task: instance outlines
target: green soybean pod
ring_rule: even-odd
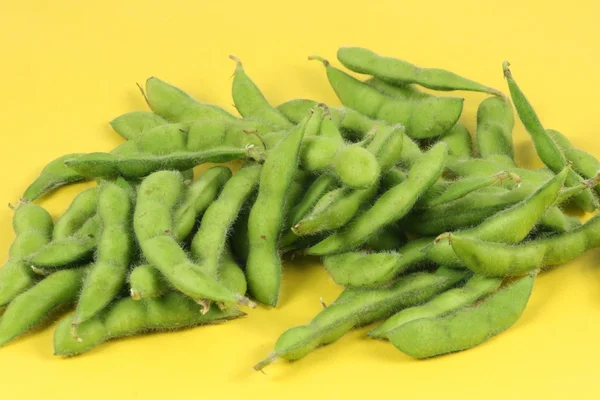
[[[250,246],[248,234],[248,225],[250,212],[256,198],[256,193],[246,201],[241,209],[237,219],[232,227],[231,244],[232,252],[236,260],[244,266],[247,264],[248,256],[250,250]]]
[[[541,267],[557,265],[570,261],[588,250],[600,246],[600,217],[596,216],[571,232],[552,236],[548,238],[530,241],[514,246],[501,243],[488,242],[468,237],[463,237],[459,234],[451,234],[449,240],[454,251],[466,267],[479,274],[491,276],[521,276],[536,270]]]
[[[168,124],[168,121],[167,121],[156,114],[152,112],[144,111],[135,111],[123,114],[110,121],[111,127],[122,137],[127,140],[135,139],[144,132],[156,127],[159,126]]]
[[[558,174],[563,168],[567,167],[567,160],[561,149],[543,127],[534,109],[516,83],[509,68],[509,64],[506,60],[503,64],[504,75],[507,81],[514,105],[519,117],[533,141],[536,151],[540,158],[554,173]],[[590,189],[576,196],[574,200],[576,205],[585,211],[591,212],[599,207],[598,199],[593,194]],[[565,184],[568,186],[576,186],[583,179],[568,166],[568,174]]]
[[[458,121],[453,127],[442,135],[438,140],[445,143],[448,147],[449,155],[459,158],[467,158],[472,156],[472,139],[470,134],[466,127]],[[364,82],[373,87],[383,94],[396,99],[407,100],[422,100],[434,97],[430,94],[421,91],[413,85],[409,84],[401,85],[394,85],[377,78],[371,78]],[[405,158],[412,161],[420,152],[413,154],[408,154],[417,151],[410,148],[405,151]],[[412,142],[407,145],[411,146]]]
[[[433,90],[447,91],[462,90],[489,93],[498,96],[505,96],[498,90],[478,83],[446,70],[434,68],[421,68],[400,59],[382,56],[364,48],[356,47],[340,47],[337,53],[338,60],[346,67],[355,72],[374,76],[384,81],[398,85],[402,85],[414,83]]]
[[[180,203],[176,206],[173,216],[173,234],[178,241],[182,241],[188,237],[192,232],[194,227],[201,216],[211,205],[219,195],[226,184],[230,180],[232,173],[228,167],[224,166],[215,166],[203,172],[198,179],[186,188],[184,195]]]
[[[194,235],[191,246],[191,251],[194,258],[207,272],[218,278],[220,277],[220,262],[226,247],[227,237],[230,230],[243,205],[256,188],[261,175],[262,165],[258,164],[249,164],[241,169],[226,183],[217,199],[206,209],[198,230]]]
[[[31,254],[37,251],[50,241],[53,227],[52,217],[46,210],[39,206],[29,203],[22,203],[17,206],[14,214],[12,223],[15,234],[15,238],[9,249],[8,260],[0,270],[0,308],[6,305],[15,297],[35,284],[35,275],[24,259]]]
[[[301,145],[306,125],[311,116],[300,122],[292,131],[278,146],[269,152],[261,172],[258,194],[250,213],[248,223],[249,251],[246,270],[250,293],[259,301],[268,305],[275,306],[278,300],[281,277],[281,260],[277,250],[280,232],[284,222],[284,210],[286,195],[296,172]]]
[[[390,83],[375,77],[373,77],[366,80],[365,83],[371,86],[380,92],[388,96],[403,99],[423,99],[431,97],[433,96],[431,94],[421,91],[413,84],[405,84],[399,85]]]
[[[60,305],[71,303],[75,301],[82,285],[82,281],[87,268],[84,267],[58,271],[51,274],[31,288],[18,296],[11,302],[0,320],[0,347],[18,336],[26,332],[41,322],[48,313]]]
[[[416,273],[403,277],[388,287],[365,290],[352,291],[348,289],[341,294],[336,301],[323,310],[307,325],[294,327],[285,331],[276,342],[274,351],[265,359],[254,366],[254,370],[260,370],[280,358],[292,361],[302,358],[319,346],[329,344],[337,340],[353,328],[371,323],[392,314],[405,307],[416,305],[430,298],[441,291],[450,288],[466,276],[465,272],[442,269],[433,274],[427,273]]]
[[[149,176],[141,184],[137,194],[137,200],[134,215],[134,231],[143,254],[147,261],[161,272],[173,287],[204,305],[207,312],[206,300],[212,300],[227,303],[239,303],[253,306],[252,302],[241,296],[232,292],[207,273],[198,265],[192,262],[186,253],[179,245],[173,236],[172,229],[173,219],[172,215],[174,206],[178,203],[183,189],[183,184],[181,174],[173,171],[160,171]]]
[[[461,308],[444,316],[418,319],[403,325],[388,336],[389,340],[397,349],[414,358],[426,358],[468,349],[480,344],[509,328],[516,323],[522,314],[527,304],[534,285],[535,275],[528,275],[506,286],[495,293],[474,305]]]
[[[507,243],[518,243],[526,237],[553,203],[567,175],[567,169],[564,169],[561,173],[552,178],[543,186],[530,196],[513,206],[488,218],[478,226],[459,232],[470,237],[478,237],[483,240]],[[427,257],[432,261],[445,266],[461,266],[460,261],[452,249],[448,240],[443,240],[439,236],[427,250]]]
[[[41,171],[39,176],[35,180],[25,191],[22,197],[27,201],[33,201],[45,194],[59,187],[84,180],[84,177],[64,164],[65,160],[78,158],[84,154],[74,153],[61,156],[47,164]]]
[[[399,222],[385,227],[375,235],[369,238],[365,245],[365,247],[372,251],[378,252],[389,251],[396,251],[409,241]]]
[[[247,282],[244,271],[235,259],[230,247],[227,243],[221,255],[219,270],[219,278],[222,283],[233,292],[241,295],[245,295],[247,291]]]
[[[421,207],[433,207],[456,200],[479,189],[502,183],[507,180],[512,180],[519,184],[521,182],[519,177],[514,174],[509,173],[505,171],[503,171],[488,177],[475,177],[462,179],[449,183],[445,188],[442,193],[432,193],[431,190],[425,193],[423,197],[417,204]]]
[[[362,205],[373,199],[377,192],[379,185],[375,184],[369,188],[361,190],[351,190],[347,188],[336,189],[326,194],[315,205],[312,211],[294,225],[292,229],[296,235],[303,236],[320,232],[337,229],[350,221],[357,213]],[[404,140],[404,128],[400,125],[389,127],[381,127],[375,134],[374,138],[367,148],[375,157],[380,165],[382,173],[387,173],[398,161],[401,157]]]
[[[103,182],[99,188],[97,214],[100,221],[100,230],[95,261],[91,266],[84,283],[73,320],[73,333],[75,337],[78,325],[94,316],[107,306],[118,294],[126,283],[128,269],[133,256],[134,248],[134,242],[131,233],[131,216],[133,209],[132,199],[133,195],[132,190],[124,188],[115,183]]]
[[[152,331],[165,331],[186,328],[201,325],[220,323],[246,315],[240,311],[235,309],[221,310],[214,305],[207,313],[199,313],[199,306],[191,299],[182,294],[174,292],[170,292],[161,297],[139,301],[128,298],[119,300],[99,315],[80,325],[78,332],[82,340],[78,341],[71,336],[70,332],[72,317],[65,318],[59,324],[54,333],[54,355],[66,357],[73,356],[89,351],[104,342],[117,338],[139,334]]]
[[[65,160],[65,164],[87,177],[97,177],[109,179],[121,176],[127,179],[144,177],[161,170],[174,170],[185,171],[207,162],[219,163],[248,158],[260,160],[262,156],[254,147],[243,148],[223,147],[219,147],[198,152],[179,151],[160,156],[148,154],[115,155],[108,153],[90,153],[81,158]]]
[[[133,300],[140,300],[158,297],[163,295],[169,291],[169,287],[168,283],[160,271],[151,265],[147,264],[143,264],[133,268],[130,273],[128,279],[130,287],[130,295]]]
[[[229,146],[243,148],[252,145],[261,148],[263,147],[262,137],[276,130],[272,125],[262,121],[252,120],[242,120],[234,119],[232,120],[206,120],[194,121],[188,124],[185,129],[186,139],[185,148],[189,151],[201,151],[216,147]],[[152,132],[144,134],[144,138],[152,133]],[[156,141],[161,142],[158,137],[152,141]],[[156,135],[160,135],[160,130]]]
[[[308,59],[320,60],[326,68],[328,79],[338,97],[345,106],[356,110],[371,118],[385,121],[391,124],[402,123],[406,128],[407,134],[414,138],[427,138],[439,136],[454,126],[462,113],[464,98],[436,97],[420,100],[400,100],[391,98],[380,93],[375,89],[336,68],[332,67],[328,61],[317,56],[313,56]]]
[[[343,228],[309,249],[307,254],[316,255],[322,255],[338,253],[356,248],[383,227],[401,219],[411,210],[421,194],[429,188],[441,175],[444,169],[447,153],[447,147],[442,143],[438,143],[420,158],[409,171],[407,180],[385,192],[374,204],[374,205]]]
[[[79,193],[74,199],[63,215],[56,221],[52,236],[54,241],[66,238],[72,235],[83,226],[85,222],[96,214],[96,209],[98,192],[98,188],[89,188]]]
[[[409,242],[392,252],[376,252],[372,253],[362,252],[349,252],[325,256],[322,263],[334,281],[338,284],[350,288],[373,287],[385,284],[398,275],[426,261],[426,256],[422,250],[431,243],[432,238],[421,238]]]
[[[438,140],[448,145],[449,156],[459,159],[469,158],[473,156],[473,150],[471,134],[463,124],[457,122],[451,129],[443,134]]]
[[[229,58],[236,62],[236,67],[232,87],[232,97],[236,108],[241,115],[246,118],[254,118],[272,123],[276,127],[287,129],[291,129],[294,125],[288,120],[275,108],[270,105],[254,82],[249,78],[244,69],[241,62],[237,57],[230,55]]]
[[[465,307],[471,306],[480,299],[497,291],[503,282],[502,278],[495,278],[478,275],[474,275],[466,283],[463,287],[451,289],[441,294],[424,304],[402,310],[388,319],[382,324],[369,332],[369,336],[373,338],[386,338],[405,325],[413,321],[424,319],[430,319],[442,317],[447,314]]]
[[[592,155],[584,151],[574,147],[568,138],[556,130],[547,129],[546,132],[564,152],[565,156],[572,164],[572,168],[578,173],[585,178],[590,179],[596,178],[598,176],[600,169],[600,162]],[[596,192],[600,195],[600,185],[596,184],[595,187]]]
[[[324,175],[326,174],[318,176],[314,181],[306,190],[299,202],[290,209],[288,222],[290,222],[292,226],[296,225],[302,218],[310,212],[330,188],[336,186],[336,178],[330,175]],[[288,245],[298,237],[292,232],[288,232],[283,236],[281,245]]]
[[[512,132],[514,125],[514,118],[512,106],[508,98],[495,96],[486,99],[481,102],[478,108],[477,115],[477,126],[476,137],[477,149],[481,158],[502,157],[506,160],[506,162],[515,166],[514,159],[514,147],[513,143]]]
[[[198,102],[182,90],[165,82],[155,77],[149,77],[145,84],[145,98],[149,106],[154,113],[167,120],[173,122],[181,122],[205,119],[236,119],[233,115],[221,108],[214,105],[204,104]]]
[[[91,259],[97,244],[97,238],[100,222],[98,216],[96,215],[86,221],[81,228],[72,235],[63,239],[57,240],[53,240],[41,247],[35,252],[26,257],[25,260],[28,264],[34,267],[37,273],[44,274],[58,268],[67,268],[79,263]]]

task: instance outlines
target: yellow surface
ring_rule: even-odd
[[[307,97],[338,104],[320,65],[305,59],[314,52],[334,61],[338,45],[360,45],[419,64],[449,69],[505,91],[500,62],[510,59],[514,74],[547,126],[563,131],[578,145],[600,157],[598,106],[600,83],[597,2],[587,1],[394,1],[362,3],[360,8],[347,1],[307,1],[296,3],[280,1],[190,1],[110,0],[92,2],[64,1],[3,1],[0,13],[1,130],[0,165],[1,182],[0,205],[15,201],[46,162],[64,153],[109,150],[122,141],[108,126],[108,120],[127,111],[147,109],[135,85],[153,74],[186,89],[202,101],[218,103],[231,111],[230,86],[234,64],[226,56],[235,53],[273,104],[297,97]],[[331,302],[340,291],[318,265],[298,261],[287,264],[281,305],[275,310],[257,309],[248,318],[217,326],[129,339],[107,344],[79,358],[64,360],[52,357],[51,328],[31,334],[0,350],[0,397],[4,399],[82,399],[277,398],[473,398],[598,398],[598,363],[600,359],[600,251],[591,251],[576,261],[540,276],[525,314],[512,329],[473,350],[428,361],[413,361],[386,343],[367,340],[363,328],[293,364],[281,362],[267,368],[268,377],[252,371],[250,367],[268,353],[280,333],[290,326],[306,323],[320,309],[319,296]],[[514,130],[521,165],[540,166],[520,122]],[[57,217],[83,185],[65,189],[42,203]],[[1,254],[5,254],[13,237],[10,225],[12,212],[7,207],[0,211]],[[476,107],[485,95],[468,94],[463,121],[474,132]]]

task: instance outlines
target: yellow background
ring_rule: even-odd
[[[247,71],[274,105],[299,96],[339,104],[326,80],[322,66],[305,58],[314,52],[335,61],[335,50],[342,45],[363,46],[422,65],[446,68],[505,91],[500,62],[510,60],[514,74],[546,125],[564,132],[577,145],[599,156],[600,54],[597,1],[370,1],[354,5],[349,1],[156,1],[152,0],[56,1],[4,1],[0,6],[0,136],[0,167],[1,181],[0,204],[14,203],[46,162],[64,153],[110,150],[122,140],[108,127],[108,120],[127,111],[147,109],[135,85],[153,74],[187,90],[200,100],[233,109],[229,91],[234,64],[226,56],[233,53],[242,59]],[[600,251],[591,251],[576,261],[540,276],[525,314],[512,329],[473,350],[426,361],[415,361],[394,350],[390,344],[365,339],[366,329],[361,329],[295,363],[280,362],[267,369],[268,376],[253,372],[250,367],[268,353],[280,333],[290,326],[306,323],[320,309],[319,296],[331,302],[340,291],[318,265],[298,261],[287,264],[282,302],[276,310],[257,309],[247,318],[219,326],[119,340],[77,358],[64,360],[52,356],[52,329],[36,332],[0,349],[0,397],[7,399],[54,398],[58,399],[249,398],[432,398],[597,398],[600,351]],[[540,165],[520,122],[514,128],[519,163],[529,166]],[[42,203],[57,217],[83,185],[62,190]],[[10,209],[0,209],[1,252],[5,254],[12,239]],[[476,106],[486,96],[473,93],[467,97],[463,122],[474,132]]]

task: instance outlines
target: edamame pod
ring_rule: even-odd
[[[568,172],[565,168],[561,173],[550,180],[536,192],[511,208],[507,209],[488,218],[479,225],[470,229],[459,231],[463,235],[470,237],[477,237],[484,240],[506,243],[517,243],[524,239],[538,222],[546,211],[551,206],[564,182]],[[427,250],[427,257],[432,261],[445,266],[458,266],[462,265],[446,239],[447,234],[437,238]]]
[[[221,192],[223,188],[230,179],[232,175],[231,170],[225,166],[215,166],[203,172],[199,178],[185,189],[185,193],[181,202],[176,206],[173,216],[173,222],[174,236],[178,241],[182,241],[189,236],[200,217],[211,205]]]
[[[131,233],[131,214],[133,210],[133,191],[111,182],[103,182],[100,187],[98,195],[98,207],[97,212],[100,227],[95,261],[91,266],[84,283],[73,320],[73,335],[77,336],[76,331],[79,324],[91,318],[107,306],[118,294],[125,284],[128,270],[134,251],[134,242]]]
[[[198,325],[213,324],[224,322],[246,314],[234,309],[221,310],[214,305],[205,313],[200,313],[198,304],[184,295],[174,292],[170,292],[158,298],[136,301],[129,298],[121,299],[101,314],[80,325],[78,332],[82,340],[78,341],[71,336],[70,331],[72,320],[71,316],[62,320],[56,329],[54,335],[54,354],[63,357],[75,356],[88,351],[102,343],[116,338],[138,334],[150,331],[162,331],[193,327]]]
[[[29,203],[21,203],[17,207],[13,216],[12,226],[16,236],[10,247],[8,261],[0,270],[0,308],[6,305],[15,297],[35,284],[35,275],[24,259],[37,251],[50,241],[53,227],[52,218],[46,210],[39,206]]]
[[[155,77],[151,77],[147,79],[145,86],[145,98],[149,106],[154,113],[167,120],[173,122],[181,122],[205,119],[236,119],[233,115],[221,108],[213,105],[199,103],[182,90],[165,82]]]
[[[294,361],[302,358],[319,346],[332,343],[357,326],[362,326],[386,317],[402,308],[418,304],[430,298],[441,291],[449,288],[467,276],[464,272],[453,270],[441,269],[434,274],[424,273],[417,273],[403,277],[389,287],[377,289],[352,291],[347,288],[337,300],[322,311],[307,325],[291,328],[284,332],[276,342],[274,351],[265,359],[253,367],[256,370],[261,370],[279,358]]]
[[[430,319],[443,317],[444,315],[466,307],[471,306],[483,297],[491,294],[498,290],[502,283],[502,279],[498,278],[487,277],[479,275],[473,275],[466,283],[463,287],[451,289],[443,293],[422,305],[405,309],[394,315],[387,320],[381,325],[369,332],[369,336],[373,338],[386,338],[391,335],[408,323],[422,319]]]
[[[561,149],[543,127],[534,109],[516,83],[509,68],[509,64],[506,60],[503,64],[503,72],[508,84],[512,99],[520,119],[531,137],[537,152],[540,158],[553,172],[558,174],[561,170],[567,167],[568,172],[565,184],[568,186],[576,186],[583,179],[568,166],[566,157]],[[574,202],[584,211],[591,212],[599,207],[598,200],[590,190],[586,190],[575,197]]]
[[[157,171],[166,170],[177,170],[184,171],[207,162],[220,163],[240,159],[250,158],[261,160],[261,156],[255,147],[242,148],[224,147],[219,147],[199,152],[175,152],[162,156],[158,156],[150,154],[134,154],[118,156],[107,153],[90,153],[82,157],[66,160],[65,164],[85,176],[91,177],[112,178],[119,176],[127,178],[135,178],[147,176]]]
[[[381,228],[402,218],[407,214],[423,192],[427,190],[441,175],[444,169],[447,152],[447,147],[442,143],[438,143],[420,158],[409,171],[407,180],[387,191],[375,202],[373,206],[346,226],[324,240],[309,249],[308,253],[312,255],[320,255],[333,254],[353,249],[363,243]]]
[[[169,286],[167,281],[158,269],[148,264],[145,264],[134,267],[129,275],[130,293],[131,298],[135,300],[140,300],[158,297],[163,295],[169,291]]]
[[[472,307],[465,307],[440,317],[418,319],[403,325],[388,336],[389,340],[397,349],[414,358],[425,358],[468,349],[482,343],[512,326],[521,316],[528,302],[535,279],[535,275],[530,275],[511,283]]]
[[[453,250],[466,267],[479,274],[491,276],[518,276],[527,274],[541,267],[562,264],[575,258],[590,249],[600,246],[600,216],[596,216],[578,228],[570,232],[553,236],[549,238],[531,241],[514,246],[501,243],[495,243],[469,237],[465,237],[459,234],[450,234],[449,240]]]
[[[82,281],[87,268],[83,267],[54,272],[31,288],[18,296],[11,302],[0,320],[0,347],[34,327],[51,311],[62,304],[67,304],[75,301],[82,286]]]
[[[421,68],[399,59],[381,56],[365,48],[353,47],[342,47],[338,50],[337,58],[346,67],[355,72],[372,75],[382,80],[398,85],[402,85],[414,83],[430,89],[444,91],[462,90],[489,93],[498,96],[505,96],[498,90],[481,84],[446,70],[434,68]]]
[[[326,68],[329,81],[337,95],[345,106],[356,110],[371,118],[382,120],[392,124],[402,123],[406,128],[406,133],[413,138],[427,138],[439,136],[454,126],[461,115],[464,99],[448,97],[434,97],[421,100],[396,100],[381,94],[375,89],[336,68],[332,67],[328,61],[317,56],[309,57],[322,62]]]
[[[292,131],[278,146],[270,151],[261,172],[258,194],[249,216],[248,224],[249,250],[246,271],[250,293],[259,301],[268,305],[275,306],[278,300],[282,271],[281,259],[278,253],[278,242],[281,229],[284,223],[284,209],[286,195],[297,169],[300,149],[306,125],[311,116],[309,116],[292,130]]]
[[[161,125],[169,124],[167,121],[156,114],[152,112],[144,111],[135,111],[133,112],[129,112],[117,117],[110,121],[111,127],[122,137],[127,140],[135,139],[144,132]]]
[[[422,238],[408,242],[394,252],[371,253],[361,252],[350,252],[325,256],[323,262],[326,269],[337,284],[347,287],[371,287],[385,284],[401,273],[426,260],[426,256],[422,250],[431,243],[432,238]]]
[[[230,55],[229,57],[236,62],[236,67],[232,87],[232,97],[236,108],[241,115],[246,118],[254,118],[266,121],[279,128],[286,129],[291,129],[294,125],[288,120],[275,108],[270,105],[254,82],[249,78],[244,69],[241,62],[237,57]]]

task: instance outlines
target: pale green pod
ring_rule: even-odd
[[[88,351],[102,343],[112,339],[155,331],[163,331],[193,327],[198,325],[213,324],[224,322],[245,315],[245,314],[235,309],[220,310],[217,306],[213,306],[205,313],[201,313],[200,306],[191,299],[181,294],[174,292],[170,292],[158,298],[136,301],[129,298],[121,299],[101,314],[80,325],[78,332],[82,341],[78,341],[71,336],[70,330],[72,321],[71,317],[66,318],[60,322],[54,333],[54,354],[63,357],[74,356]]]
[[[184,186],[180,173],[172,171],[160,171],[149,176],[142,183],[138,191],[136,206],[134,214],[134,230],[143,254],[146,260],[160,271],[169,282],[172,287],[198,301],[211,300],[227,303],[238,303],[254,305],[245,298],[234,293],[206,272],[198,265],[193,263],[185,252],[178,244],[173,235],[173,209],[179,200]]]
[[[186,188],[182,200],[176,207],[173,214],[173,234],[178,241],[182,241],[188,237],[199,219],[219,195],[224,186],[232,176],[231,170],[225,166],[215,166],[203,172],[198,179]]]
[[[550,180],[532,195],[510,208],[496,214],[488,218],[478,226],[458,232],[469,237],[477,237],[482,240],[506,243],[518,243],[526,237],[553,203],[566,178],[568,172],[566,168],[558,175]],[[446,235],[435,240],[427,250],[427,257],[432,261],[444,266],[461,266],[462,264],[452,249]]]
[[[372,75],[382,80],[396,85],[417,84],[430,89],[444,91],[462,90],[489,93],[498,96],[505,96],[498,90],[481,84],[446,70],[434,68],[421,68],[400,59],[382,56],[364,48],[356,47],[340,47],[337,53],[338,60],[346,67],[355,72]]]
[[[480,344],[507,329],[517,322],[526,307],[534,285],[535,276],[531,275],[520,279],[513,283],[506,286],[472,307],[465,307],[440,317],[418,319],[403,325],[388,336],[389,340],[397,349],[414,358],[426,358],[468,349]]]
[[[447,153],[447,147],[442,143],[438,143],[420,158],[409,171],[407,180],[400,184],[390,189],[377,199],[373,206],[343,228],[308,250],[310,255],[320,255],[333,254],[353,249],[360,245],[384,226],[400,220],[410,211],[422,193],[428,189],[441,175],[444,169]]]
[[[173,122],[181,122],[208,119],[235,119],[235,117],[223,109],[213,105],[199,103],[188,94],[178,88],[167,83],[155,77],[151,77],[147,79],[145,86],[145,97],[148,104],[154,113],[167,120]]]
[[[516,245],[488,242],[473,238],[463,236],[459,234],[451,234],[449,238],[453,250],[465,266],[479,274],[491,276],[517,276],[524,275],[543,267],[561,264],[571,260],[588,250],[600,246],[600,216],[596,216],[578,228],[567,233],[556,235],[543,239],[534,240]]]
[[[206,271],[219,279],[221,270],[221,260],[226,247],[227,237],[229,232],[243,205],[258,185],[262,168],[261,164],[251,164],[242,168],[227,181],[219,195],[209,206],[203,216],[199,229],[194,235],[191,246],[191,251],[194,258]]]
[[[175,170],[184,171],[208,162],[219,163],[248,158],[261,160],[262,156],[258,149],[251,147],[246,148],[222,147],[218,147],[198,152],[179,151],[160,156],[142,153],[123,155],[115,155],[107,153],[90,153],[76,159],[67,159],[65,164],[82,174],[89,177],[113,178],[120,176],[128,179],[144,177],[161,170]]]
[[[91,258],[96,247],[99,227],[99,217],[96,215],[86,221],[82,227],[72,235],[63,239],[57,240],[53,240],[40,248],[25,259],[28,264],[36,267],[36,272],[45,273],[57,268],[66,268],[81,262],[85,262]]]
[[[402,123],[406,128],[406,133],[413,138],[427,138],[439,136],[454,126],[461,115],[464,99],[449,97],[434,97],[421,100],[403,100],[393,99],[381,94],[377,90],[330,65],[328,61],[318,57],[311,57],[311,59],[319,60],[325,65],[329,81],[337,95],[345,106],[356,110],[371,118],[385,121],[391,124]]]
[[[426,256],[422,250],[431,243],[431,238],[421,238],[409,242],[395,251],[375,253],[359,252],[350,252],[325,256],[323,260],[324,265],[334,281],[338,284],[347,287],[371,287],[385,284],[398,275],[418,265],[426,260]]]
[[[509,100],[503,97],[494,96],[486,99],[480,103],[477,113],[477,123],[476,140],[478,153],[482,158],[499,157],[504,157],[508,162],[514,166],[514,147],[513,143],[512,132],[514,125],[514,118],[512,106]]]
[[[31,288],[18,296],[11,302],[0,320],[0,347],[36,326],[55,308],[62,305],[74,302],[82,286],[82,281],[87,268],[83,267],[54,272]]]
[[[148,264],[135,266],[131,271],[128,278],[130,287],[130,295],[133,300],[140,300],[158,297],[163,295],[169,291],[169,284],[158,269]]]
[[[8,260],[0,270],[0,308],[6,305],[15,297],[35,284],[35,275],[24,259],[41,248],[50,241],[53,228],[52,218],[46,210],[39,206],[29,203],[20,203],[15,211],[12,222],[15,238],[10,247]]]
[[[85,177],[64,164],[65,160],[74,159],[84,155],[79,153],[74,153],[61,156],[50,162],[43,168],[38,177],[26,190],[22,196],[24,200],[33,201],[45,194],[54,190],[59,187],[81,181],[85,180]]]
[[[260,302],[273,306],[277,304],[279,293],[282,270],[281,260],[278,251],[278,242],[281,229],[284,223],[284,209],[287,192],[296,173],[301,145],[305,129],[309,116],[294,128],[290,134],[275,148],[270,151],[264,164],[261,173],[258,195],[249,215],[248,226],[249,250],[246,271],[250,293]]]
[[[503,72],[508,84],[513,102],[520,119],[531,137],[537,152],[540,158],[553,172],[557,174],[567,166],[568,174],[565,182],[566,186],[575,186],[583,180],[575,171],[568,166],[567,158],[561,149],[544,128],[539,119],[534,109],[515,81],[509,68],[509,63],[505,61],[503,64]],[[599,204],[598,200],[590,190],[586,190],[575,197],[574,202],[584,211],[591,212],[598,208]]]
[[[72,235],[83,226],[85,222],[96,214],[96,209],[98,192],[98,188],[89,188],[79,193],[74,199],[63,215],[56,221],[52,236],[53,240],[58,240],[66,238]]]
[[[234,56],[229,57],[236,62],[236,67],[232,87],[232,97],[236,108],[241,115],[246,118],[253,118],[266,121],[279,128],[288,129],[292,128],[293,124],[275,108],[270,105],[254,82],[249,78],[244,69],[240,60]]]
[[[161,125],[169,124],[167,121],[156,114],[152,112],[144,111],[135,111],[123,114],[110,121],[111,127],[122,137],[127,140],[135,139],[144,132]]]
[[[450,313],[468,306],[473,306],[478,300],[495,292],[501,285],[503,281],[501,278],[495,278],[478,275],[474,275],[462,287],[451,289],[441,294],[422,305],[405,309],[394,315],[388,319],[382,324],[369,332],[369,336],[373,338],[387,338],[404,325],[414,321],[427,318],[430,319],[442,317],[446,314]]]
[[[100,230],[95,261],[91,266],[84,283],[73,320],[74,332],[79,324],[93,317],[115,299],[125,284],[130,263],[132,259],[134,250],[134,241],[131,234],[132,226],[131,215],[133,211],[132,196],[131,191],[117,184],[109,182],[103,182],[99,188],[97,214],[100,224]]]
[[[355,327],[365,325],[384,318],[406,307],[412,306],[423,302],[440,292],[451,287],[461,280],[466,276],[465,272],[442,269],[433,274],[427,273],[416,273],[403,277],[389,287],[366,290],[362,290],[351,293],[349,289],[343,292],[337,300],[323,310],[307,325],[291,328],[284,332],[276,342],[274,351],[265,359],[253,367],[259,371],[279,358],[291,361],[297,360],[305,356],[320,345],[325,345],[333,342]]]

